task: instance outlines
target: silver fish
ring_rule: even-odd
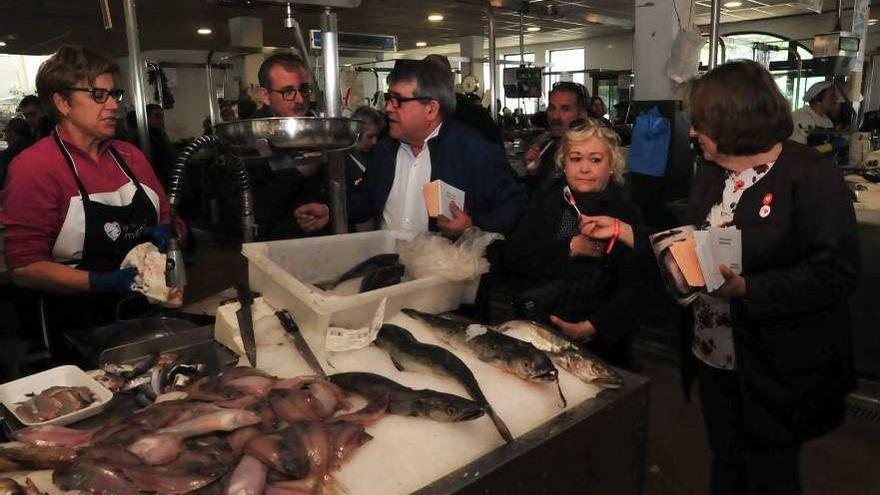
[[[375,399],[386,395],[388,399],[387,412],[395,415],[423,417],[440,422],[454,422],[472,420],[483,416],[486,408],[475,402],[455,395],[427,389],[417,390],[404,386],[383,376],[370,373],[351,372],[335,374],[328,378],[331,382],[350,392],[357,393],[369,399]]]
[[[387,351],[396,367],[401,370],[414,371],[419,369],[451,376],[464,386],[473,399],[484,406],[487,413],[502,437],[508,443],[512,443],[514,439],[508,428],[501,418],[497,415],[483,394],[473,374],[464,362],[443,347],[420,342],[406,329],[394,325],[386,324],[381,327],[375,343],[379,347]]]
[[[623,378],[612,368],[597,357],[589,355],[584,351],[579,350],[577,351],[566,350],[559,353],[548,353],[553,362],[584,382],[598,385],[610,389],[620,388],[623,384]]]
[[[402,312],[411,317],[425,322],[434,330],[438,332],[444,341],[470,350],[481,360],[506,371],[510,372],[527,381],[556,381],[558,372],[548,357],[533,345],[495,331],[488,327],[481,326],[446,314],[435,315],[404,307]]]
[[[497,328],[498,331],[517,339],[528,342],[537,348],[545,352],[559,353],[565,350],[578,350],[578,347],[572,342],[566,338],[560,335],[554,330],[538,322],[529,320],[512,320],[501,324]]]

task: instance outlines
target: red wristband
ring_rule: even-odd
[[[619,219],[615,219],[614,229],[612,237],[608,245],[606,250],[606,254],[610,254],[618,237],[620,233],[620,223]]]

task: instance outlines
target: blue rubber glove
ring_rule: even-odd
[[[122,293],[131,291],[131,287],[138,272],[135,267],[128,268],[109,272],[89,272],[89,284],[91,292],[118,292]]]
[[[166,253],[168,248],[170,233],[170,227],[167,223],[162,225],[158,225],[149,229],[149,236],[152,241],[162,253]]]

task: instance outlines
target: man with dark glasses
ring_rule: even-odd
[[[589,94],[586,88],[582,84],[566,81],[554,83],[549,94],[549,105],[547,110],[548,132],[526,152],[525,159],[527,176],[526,181],[527,191],[530,197],[551,183],[556,175],[555,155],[560,140],[573,121],[586,117],[588,112]]]
[[[326,217],[326,187],[323,179],[321,158],[302,154],[287,154],[249,163],[256,204],[255,213],[259,236],[263,239],[300,237],[325,230],[328,222],[318,219]],[[311,102],[313,88],[310,74],[303,60],[297,55],[287,52],[274,54],[265,59],[258,70],[259,98],[264,106],[254,114],[252,118],[285,117],[312,117]]]

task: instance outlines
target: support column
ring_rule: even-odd
[[[674,0],[659,2],[636,2],[635,15],[634,51],[635,99],[642,101],[651,100],[674,100],[675,83],[665,75],[665,65],[672,51],[673,42],[679,31],[679,24],[673,2],[678,4],[678,13],[682,15],[681,21],[685,29],[689,10],[689,0]]]
[[[230,45],[235,49],[239,47],[261,49],[263,45],[263,22],[261,18],[247,17],[235,17],[229,19],[228,24],[230,35]],[[258,70],[265,58],[264,54],[258,53],[253,55],[249,55],[237,60],[234,66],[242,87],[248,90],[254,100],[259,100],[255,89],[259,87],[258,76]],[[237,98],[239,95],[227,95],[227,98]],[[212,87],[212,96],[215,91]]]
[[[481,60],[486,56],[484,49],[485,38],[478,36],[467,36],[460,41],[460,56],[468,58],[471,62],[462,63],[461,68],[461,72],[462,78],[468,75],[475,75],[480,82],[481,89],[487,89],[489,81],[484,81],[485,64]]]

